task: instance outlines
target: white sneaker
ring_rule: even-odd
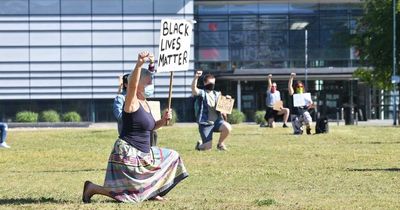
[[[4,143],[0,143],[0,148],[10,148],[9,144],[8,146],[6,142],[2,142]]]

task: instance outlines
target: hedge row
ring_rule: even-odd
[[[60,122],[61,120],[64,122],[78,122],[82,121],[80,115],[76,112],[72,112],[64,113],[60,118],[60,116],[56,111],[52,110],[46,110],[48,111],[44,111],[39,114],[34,112],[29,111],[25,111],[19,112],[16,115],[16,122],[31,122],[29,123],[41,121],[42,122]]]

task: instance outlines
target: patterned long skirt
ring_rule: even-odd
[[[179,155],[176,151],[164,148],[152,147],[149,153],[144,153],[138,150],[123,140],[117,139],[109,158],[104,187],[110,190],[110,194],[117,200],[123,202],[141,202],[152,198],[156,196],[164,196],[177,184],[188,176],[186,169]]]

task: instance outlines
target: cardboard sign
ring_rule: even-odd
[[[302,94],[294,94],[293,97],[293,103],[294,107],[300,107],[312,104],[311,95],[310,93],[304,93]]]
[[[218,111],[222,113],[231,114],[234,104],[234,99],[230,98],[231,99],[228,99],[224,96],[220,95],[218,98],[216,109]]]
[[[147,101],[148,104],[151,111],[151,113],[155,121],[157,121],[161,119],[161,112],[160,105],[160,101]]]
[[[283,103],[281,100],[276,102],[275,103],[273,106],[273,110],[280,111],[281,111],[281,110],[283,107]]]
[[[183,19],[179,20],[169,19],[162,19],[161,22],[160,34],[159,49],[158,63],[157,72],[185,71],[189,69],[190,54],[192,31],[193,25],[192,21]]]

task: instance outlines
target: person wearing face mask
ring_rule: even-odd
[[[199,89],[197,86],[197,80],[202,76],[202,71],[196,71],[191,87],[193,96],[198,98],[199,110],[197,114],[196,112],[199,132],[201,137],[201,140],[197,142],[195,149],[200,151],[201,150],[210,150],[212,147],[212,142],[213,132],[220,132],[220,137],[217,145],[217,149],[223,151],[228,150],[224,143],[226,139],[232,130],[232,128],[230,124],[223,119],[226,118],[226,114],[224,117],[220,112],[216,111],[217,99],[222,93],[214,90],[216,80],[214,76],[210,74],[205,75],[203,81],[204,85],[204,89]],[[225,97],[230,98],[230,95]]]
[[[270,73],[268,76],[268,85],[266,103],[267,107],[266,110],[265,119],[268,123],[268,127],[274,128],[274,122],[275,118],[279,115],[283,115],[283,122],[284,120],[283,126],[284,128],[288,128],[287,123],[290,111],[288,108],[280,107],[280,111],[272,109],[276,103],[282,100],[281,99],[280,92],[281,91],[277,90],[277,85],[274,81],[272,84],[272,76]]]
[[[307,125],[306,126],[306,132],[309,136],[311,133],[311,126],[312,118],[308,110],[313,108],[313,102],[309,101],[305,106],[301,107],[293,107],[291,119],[292,121],[292,125],[294,132],[295,135],[301,135],[303,132],[303,124]],[[297,81],[295,85],[295,89],[293,89],[293,80],[296,75],[295,73],[291,73],[289,80],[288,87],[290,97],[291,96],[296,93],[296,94],[300,94],[305,93],[304,85],[301,81]]]
[[[97,185],[89,181],[84,182],[82,198],[83,203],[90,203],[92,196],[98,194],[110,197],[120,202],[141,202],[147,200],[163,201],[166,194],[181,181],[186,178],[188,174],[179,155],[176,151],[168,149],[150,146],[150,131],[157,129],[165,125],[172,116],[171,109],[165,112],[160,120],[155,121],[151,113],[150,107],[147,103],[145,93],[145,87],[152,83],[151,72],[141,66],[149,59],[149,52],[143,52],[138,54],[138,59],[135,67],[128,79],[128,83],[122,115],[122,129],[121,133],[116,141],[109,157],[104,184],[103,186]]]
[[[130,74],[126,74],[124,75],[119,77],[119,87],[117,96],[114,99],[113,108],[113,112],[115,119],[116,117],[118,128],[118,133],[120,136],[122,129],[122,116],[123,106],[125,102],[126,90],[128,86],[128,79]],[[154,62],[154,56],[150,56],[149,61],[149,65],[148,72],[145,72],[145,74],[151,73],[151,76],[153,80],[154,75],[153,75],[155,67]],[[152,84],[145,87],[145,94],[146,98],[151,97],[154,93],[154,84]],[[151,146],[156,146],[157,142],[157,131],[153,130],[155,131],[151,131]]]

